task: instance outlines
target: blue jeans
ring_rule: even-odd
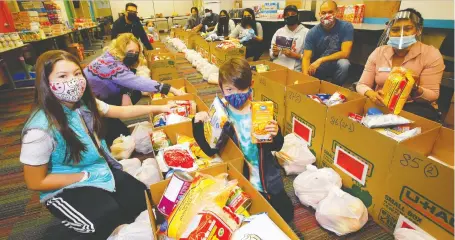
[[[350,64],[349,60],[345,59],[340,59],[336,61],[334,61],[326,62],[320,65],[316,72],[315,77],[321,80],[327,80],[325,79],[330,78],[332,79],[331,83],[341,86],[346,82],[348,75]]]

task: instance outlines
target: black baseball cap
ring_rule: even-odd
[[[287,15],[285,14],[289,11],[292,11],[298,13],[298,10],[296,6],[294,5],[288,5],[284,10],[283,15]]]

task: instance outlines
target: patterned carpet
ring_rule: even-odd
[[[20,138],[23,125],[27,119],[33,107],[33,90],[27,89],[0,93],[0,213],[0,239],[64,239],[60,236],[67,231],[59,225],[59,221],[50,214],[45,207],[40,204],[38,194],[27,190],[23,178],[22,166],[18,159],[20,152]],[[305,239],[393,239],[392,235],[388,234],[371,220],[358,232],[341,238],[321,228],[314,217],[314,210],[302,206],[295,197],[292,185],[294,177],[284,177],[285,186],[286,190],[291,197],[295,208],[295,223],[293,227],[297,232],[301,232]],[[198,94],[207,105],[211,103],[215,94],[219,93],[218,86],[209,84],[203,81],[201,75],[184,59],[182,55],[178,53],[177,64],[180,74],[190,81],[198,89]],[[142,118],[126,120],[127,124],[147,120],[147,116]],[[147,98],[143,98],[139,104],[147,104]]]

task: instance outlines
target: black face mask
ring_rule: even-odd
[[[298,16],[296,15],[292,16],[289,16],[284,18],[284,21],[287,26],[289,26],[294,25],[298,23]]]
[[[228,22],[227,17],[220,17],[219,20],[220,23],[227,23]]]
[[[248,16],[249,17],[243,17],[241,21],[242,21],[242,26],[251,25],[249,26],[253,27],[253,21],[252,17]]]
[[[137,62],[139,58],[139,53],[136,53],[128,52],[125,57],[123,61],[124,64],[129,67],[137,63]]]
[[[127,18],[129,21],[136,21],[137,19],[137,14],[135,13],[128,13]]]

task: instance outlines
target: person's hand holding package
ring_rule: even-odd
[[[275,120],[271,120],[273,121],[270,121],[268,125],[267,124],[265,128],[266,132],[267,132],[273,137],[275,137],[278,133],[279,127],[278,129],[278,124]]]
[[[180,90],[182,89],[177,89],[173,87],[171,87],[170,92],[174,94],[175,96],[179,96],[187,94],[185,93],[187,92]]]
[[[381,106],[385,106],[383,97],[384,95],[383,91],[381,90],[376,92],[372,90],[368,90],[365,94],[369,99],[377,105]]]
[[[194,118],[194,122],[197,123],[202,122],[206,122],[210,120],[210,117],[208,113],[206,112],[200,112],[196,113],[196,114]]]
[[[275,43],[274,45],[273,43],[272,47],[272,51],[274,56],[277,57],[278,57],[278,56],[280,52],[280,50]]]

